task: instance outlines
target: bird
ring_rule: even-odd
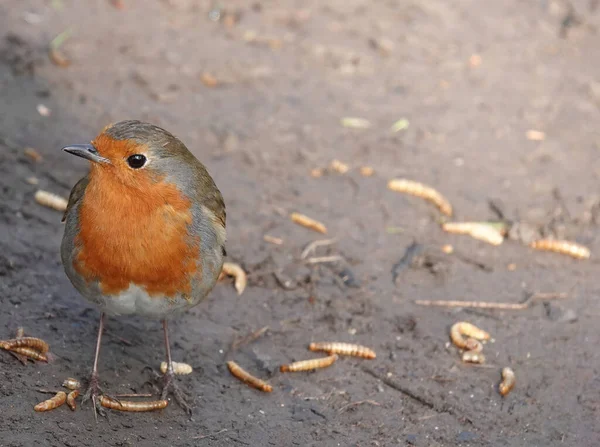
[[[92,400],[95,415],[102,412],[99,402],[103,392],[99,383],[98,364],[102,335],[106,319],[110,316],[139,316],[162,321],[166,352],[167,370],[162,379],[161,400],[171,394],[185,411],[191,414],[191,407],[175,380],[169,342],[168,320],[199,304],[209,293],[217,282],[226,254],[226,212],[223,197],[206,168],[177,137],[156,125],[136,120],[125,120],[106,126],[91,143],[70,145],[62,148],[66,152],[89,161],[90,167],[88,174],[79,180],[72,189],[63,218],[65,226],[61,247],[61,257],[66,275],[76,290],[86,299],[98,307],[100,314],[93,367],[84,401]]]

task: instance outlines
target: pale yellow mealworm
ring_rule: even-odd
[[[580,259],[586,259],[590,257],[590,250],[586,247],[580,244],[574,242],[563,240],[542,239],[535,241],[530,244],[530,247],[539,250],[550,251],[571,256],[572,257]]]
[[[227,364],[229,370],[233,376],[244,382],[252,387],[264,392],[272,392],[272,386],[260,379],[253,376],[236,363],[233,361],[228,361]]]
[[[388,188],[394,191],[408,194],[425,199],[437,206],[442,213],[448,216],[452,216],[452,207],[448,200],[440,193],[434,189],[428,186],[418,182],[405,179],[393,179],[388,182]]]
[[[76,411],[76,399],[79,395],[79,391],[80,390],[76,389],[72,391],[67,395],[66,402],[69,407],[72,411]]]
[[[453,343],[458,347],[469,351],[476,350],[480,344],[477,340],[487,340],[490,338],[490,334],[467,322],[457,322],[450,328],[450,337]],[[469,337],[464,339],[463,335]]]
[[[516,380],[514,371],[510,367],[506,367],[502,369],[502,381],[499,385],[499,391],[502,396],[506,396],[513,388],[515,386]]]
[[[59,390],[55,396],[49,399],[38,404],[33,409],[38,412],[42,412],[52,410],[62,405],[66,402],[67,396],[65,392]]]
[[[245,289],[247,284],[247,278],[246,274],[240,265],[235,263],[229,262],[224,262],[222,270],[222,274],[225,274],[229,276],[233,276],[235,279],[234,285],[238,295],[241,295]]]
[[[336,354],[329,355],[331,356],[321,358],[305,360],[292,363],[291,364],[283,365],[279,368],[281,372],[294,372],[307,371],[315,369],[319,369],[327,367],[332,365],[336,361],[338,357]]]
[[[372,167],[368,166],[362,166],[364,167],[360,167],[359,171],[361,175],[365,177],[369,177],[373,175],[374,174],[374,170]]]
[[[341,160],[333,159],[330,164],[330,168],[334,171],[338,173],[343,174],[347,173],[350,169],[348,165],[340,161]]]
[[[489,224],[474,222],[447,222],[442,225],[443,230],[450,233],[459,234],[467,234],[474,238],[496,246],[502,244],[504,240],[504,238],[498,230]]]
[[[71,390],[75,390],[80,389],[81,385],[80,381],[74,378],[68,378],[63,381],[63,382],[62,386],[66,388]]]
[[[371,349],[361,345],[348,343],[336,342],[321,342],[317,343],[310,343],[309,350],[314,351],[322,351],[331,354],[335,354],[358,357],[369,359],[373,359],[376,358],[376,353]]]
[[[64,211],[67,209],[68,201],[64,198],[55,194],[42,190],[38,190],[34,196],[35,201],[40,205],[54,209],[58,211]]]
[[[485,357],[481,352],[477,352],[472,350],[473,351],[467,351],[462,354],[462,361],[466,363],[470,363],[483,364],[485,361]]]
[[[310,229],[317,232],[325,234],[327,233],[327,229],[324,224],[309,217],[299,213],[295,212],[290,215],[291,220],[295,223]]]
[[[184,363],[176,362],[172,362],[173,364],[173,370],[176,375],[186,375],[192,373],[193,369],[191,365]],[[162,362],[160,366],[160,370],[164,375],[167,371],[168,366],[167,362]]]

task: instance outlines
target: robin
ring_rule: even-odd
[[[105,315],[118,316],[136,315],[162,320],[166,350],[167,370],[162,379],[162,400],[172,393],[179,404],[190,414],[191,409],[175,381],[168,336],[168,318],[199,304],[213,288],[221,271],[225,252],[225,205],[221,194],[205,167],[180,140],[162,128],[144,122],[129,120],[108,126],[89,144],[67,146],[62,150],[90,161],[90,171],[72,189],[63,219],[66,223],[61,249],[61,258],[68,278],[83,297],[98,306],[101,312],[92,374],[84,400],[92,399],[95,411],[100,410],[98,397],[101,393],[97,368]]]

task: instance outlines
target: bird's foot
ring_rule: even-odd
[[[104,393],[99,385],[99,378],[96,372],[92,373],[86,393],[82,396],[82,404],[88,401],[88,400],[92,400],[93,407],[94,411],[94,416],[97,421],[97,415],[105,416],[107,412],[105,412],[100,404],[100,396]]]
[[[191,405],[187,402],[192,399],[182,391],[178,384],[173,371],[167,371],[162,377],[162,386],[161,399],[163,400],[167,399],[168,395],[171,394],[174,396],[175,400],[179,405],[188,415],[192,415],[192,410]]]

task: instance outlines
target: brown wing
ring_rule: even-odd
[[[88,176],[85,176],[77,182],[71,191],[68,201],[67,209],[63,215],[62,220],[63,223],[66,219],[69,212],[72,208],[82,197],[89,182]]]

